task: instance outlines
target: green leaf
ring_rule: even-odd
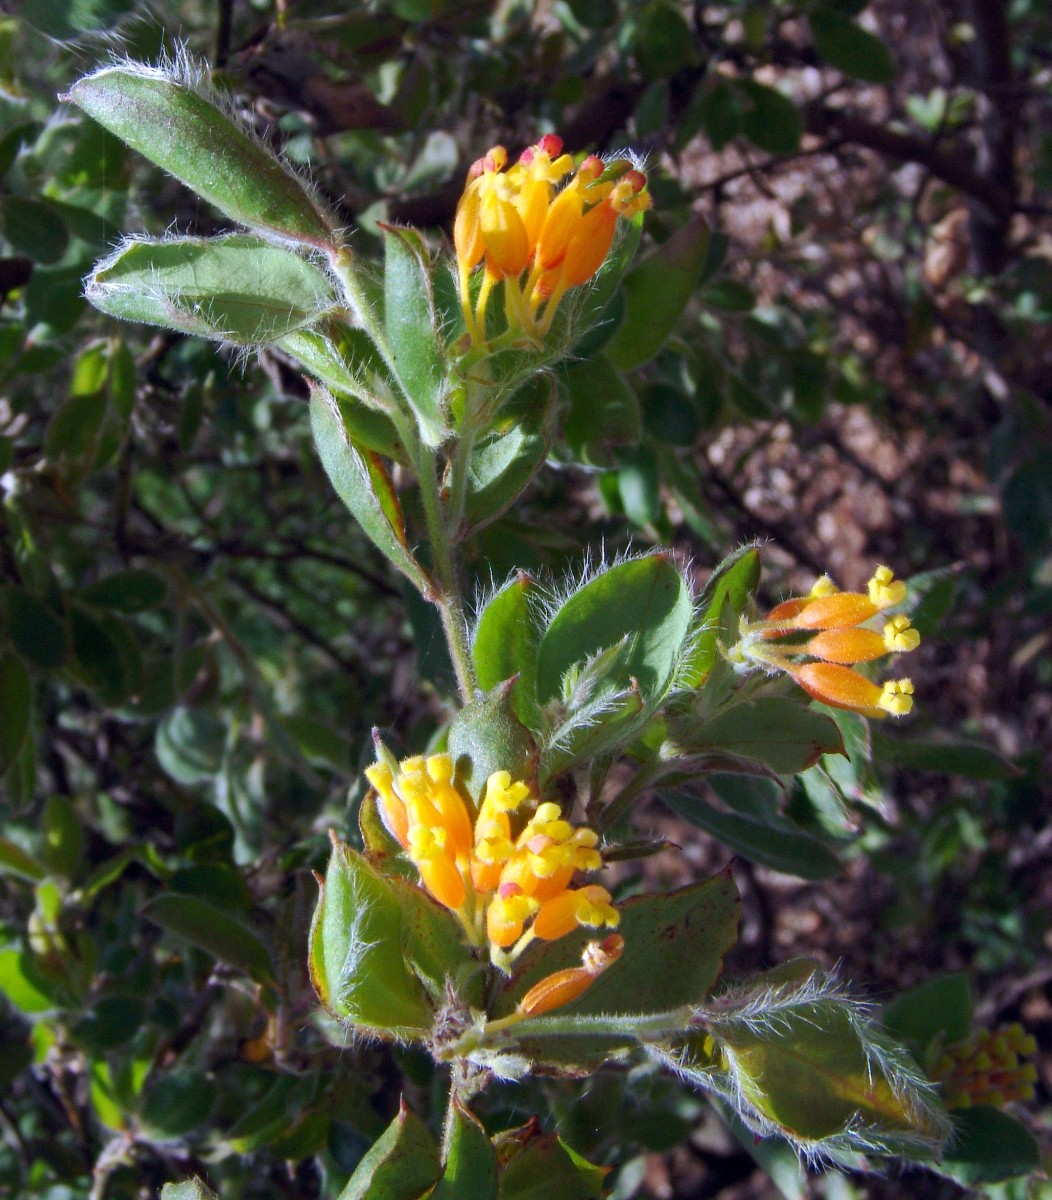
[[[1003,780],[1018,777],[1020,769],[992,749],[980,744],[960,741],[921,740],[871,731],[873,754],[876,760],[911,769],[985,780]]]
[[[700,105],[701,124],[714,151],[720,151],[741,132],[743,120],[741,94],[732,81],[725,79],[717,73],[706,85]]]
[[[0,838],[0,873],[32,883],[37,883],[43,880],[47,874],[46,868],[35,858],[30,855],[15,843],[6,838]],[[3,736],[2,724],[0,726],[0,736]],[[4,707],[5,717],[8,710]]]
[[[548,401],[535,406],[507,429],[496,432],[482,439],[473,449],[469,470],[469,488],[466,504],[467,520],[474,530],[498,517],[510,507],[531,481],[546,461],[552,438],[551,423],[553,388],[548,384]]]
[[[898,995],[887,1005],[882,1014],[882,1023],[889,1033],[915,1048],[922,1062],[927,1049],[939,1036],[945,1045],[962,1040],[971,1033],[974,1005],[967,976],[961,973],[935,975],[918,986]]]
[[[84,829],[80,818],[70,801],[63,796],[55,794],[48,797],[41,816],[43,838],[42,859],[52,874],[67,878],[73,877],[83,849],[84,839]]]
[[[18,757],[30,727],[33,704],[32,685],[26,668],[17,656],[10,652],[0,655],[0,711],[3,715],[0,721],[0,775],[4,774]],[[0,865],[4,862],[0,855]]]
[[[169,893],[155,896],[143,907],[142,914],[160,927],[188,941],[220,961],[226,962],[243,971],[259,983],[273,983],[274,975],[269,951],[257,935],[225,911],[197,897]]]
[[[27,954],[19,949],[0,950],[0,992],[21,1012],[29,1014],[47,1011],[61,1006],[47,990],[48,984],[40,978]]]
[[[465,940],[462,928],[450,911],[436,901],[416,883],[391,877],[388,882],[402,913],[401,949],[408,966],[425,988],[437,1007],[447,1003],[451,986],[464,1002],[480,1009],[485,1005],[482,990],[483,977],[478,962]]]
[[[836,1136],[859,1147],[874,1146],[889,1151],[937,1151],[949,1133],[949,1124],[932,1090],[905,1051],[870,1026],[852,1003],[836,995],[815,995],[815,986],[790,984],[779,988],[760,975],[743,1006],[753,1005],[749,1016],[738,1016],[729,1000],[706,1013],[705,1025],[715,1047],[689,1040],[714,1075],[726,1074],[727,1083],[717,1091],[741,1097],[753,1128],[765,1133],[779,1131],[792,1140],[811,1145]],[[704,1084],[704,1070],[697,1079]]]
[[[442,1177],[428,1200],[498,1200],[498,1169],[497,1156],[492,1144],[478,1120],[466,1109],[456,1097],[452,1096],[450,1102],[453,1106],[451,1122],[452,1127]]]
[[[732,811],[718,809],[700,798],[685,792],[663,792],[660,797],[674,811],[750,861],[780,872],[812,880],[831,878],[841,871],[839,860],[829,848],[782,816],[777,811],[778,787],[770,780],[716,774],[708,777],[710,782],[727,803],[733,805]]]
[[[363,1158],[340,1195],[338,1200],[421,1200],[442,1176],[442,1170],[434,1141],[424,1125],[406,1106],[403,1100],[396,1118]]]
[[[437,333],[439,321],[435,310],[427,252],[420,235],[413,230],[383,227],[385,248],[384,301],[386,331],[398,381],[417,419],[423,441],[430,446],[440,445],[446,435],[446,364]]]
[[[309,963],[311,978],[322,1004],[336,1017],[380,1035],[407,1039],[424,1035],[430,1029],[434,1015],[423,988],[402,954],[404,910],[392,883],[382,877],[362,856],[345,844],[334,840],[332,854],[312,923],[309,941]]]
[[[969,1187],[986,1183],[993,1183],[1036,1172],[1040,1167],[1040,1151],[1037,1143],[1025,1127],[1011,1115],[989,1106],[978,1106],[954,1111],[951,1115],[953,1126],[952,1138],[939,1164],[938,1170]]]
[[[745,99],[742,115],[742,131],[754,145],[774,155],[793,154],[799,149],[804,127],[801,115],[794,102],[778,90],[751,79],[740,80],[738,85]]]
[[[601,1200],[605,1192],[603,1181],[610,1168],[596,1167],[575,1153],[555,1134],[543,1134],[530,1130],[521,1149],[510,1158],[502,1168],[500,1180],[500,1200]]]
[[[560,1011],[575,1014],[653,1014],[703,1002],[721,973],[724,955],[736,941],[741,900],[729,871],[709,879],[671,892],[633,897],[619,906],[621,920],[618,929],[626,944],[621,958],[596,980],[580,999]],[[512,1012],[528,989],[554,971],[579,964],[583,945],[597,937],[595,930],[583,928],[557,941],[539,944],[524,954],[513,975],[497,997],[493,1012],[496,1017]],[[527,1031],[537,1022],[524,1022],[522,1028]]]
[[[69,637],[63,622],[43,600],[23,588],[10,587],[5,590],[9,635],[17,650],[34,665],[46,669],[53,669],[66,663],[70,649]]]
[[[740,701],[720,710],[710,718],[696,722],[689,718],[677,720],[671,734],[681,752],[705,758],[741,760],[743,765],[760,764],[779,774],[794,774],[809,768],[825,753],[843,753],[843,741],[839,728],[830,717],[806,707],[794,700],[771,697],[761,697],[754,700]]]
[[[824,60],[850,77],[878,84],[891,82],[898,73],[895,60],[885,43],[853,21],[825,6],[812,12],[808,18],[817,51]]]
[[[69,236],[65,225],[47,205],[38,201],[11,195],[0,196],[0,230],[15,251],[42,263],[53,263],[62,258],[68,244]]]
[[[422,592],[429,591],[430,585],[425,572],[409,551],[397,498],[382,466],[370,452],[362,453],[350,440],[342,416],[331,395],[321,387],[313,386],[310,407],[312,433],[323,466],[336,492],[380,551]]]
[[[605,356],[599,355],[587,361],[571,363],[560,372],[560,383],[569,400],[569,409],[563,420],[563,435],[575,458],[582,462],[593,465],[614,465],[610,446],[638,443],[642,433],[640,409],[637,395]]]
[[[623,283],[627,306],[625,318],[616,336],[607,348],[607,354],[614,366],[621,370],[629,370],[642,365],[654,357],[671,335],[699,279],[708,250],[709,228],[700,216],[692,219],[630,271]]]
[[[130,569],[111,574],[93,584],[82,593],[82,600],[91,605],[127,613],[139,613],[156,607],[163,601],[166,591],[165,580],[150,570]]]
[[[163,241],[128,241],[96,266],[86,282],[85,295],[94,306],[108,315],[240,345],[255,346],[283,339],[293,331],[316,322],[336,303],[331,284],[322,270],[294,253],[247,234],[210,239],[181,238]]]
[[[219,1196],[199,1180],[195,1179],[177,1184],[168,1183],[163,1186],[161,1193],[161,1200],[222,1200]]]
[[[94,690],[106,705],[116,705],[126,698],[133,688],[134,681],[123,643],[113,626],[104,619],[100,619],[86,609],[76,605],[71,608],[70,619],[74,657],[74,670],[87,686]]]
[[[161,1140],[182,1137],[196,1130],[208,1120],[217,1098],[217,1086],[200,1072],[180,1071],[165,1074],[149,1087],[140,1111],[140,1118],[144,1126]]]
[[[224,214],[240,224],[328,250],[332,242],[332,220],[303,184],[284,163],[254,140],[203,95],[204,85],[177,80],[172,72],[142,64],[128,64],[101,69],[75,83],[66,97],[139,153],[181,181]]]
[[[605,689],[612,693],[627,688],[635,681],[647,706],[653,708],[662,700],[679,664],[693,609],[688,586],[667,554],[657,553],[608,568],[569,596],[554,615],[542,639],[537,662],[537,696],[542,704],[561,695],[564,676],[571,668],[599,652],[620,647],[606,671]]]
[[[759,551],[753,544],[735,551],[718,564],[702,591],[697,605],[700,616],[698,623],[699,634],[689,661],[689,673],[685,682],[687,686],[700,687],[707,677],[718,657],[718,644],[721,638],[734,639],[737,635],[738,620],[759,583],[761,569]]]
[[[539,755],[538,748],[528,729],[517,717],[512,700],[513,684],[509,679],[490,691],[479,695],[457,714],[449,728],[448,747],[456,766],[457,776],[467,789],[476,805],[480,804],[487,780],[495,771],[506,770],[516,779],[535,787]]]
[[[155,737],[155,751],[162,768],[179,783],[192,784],[210,780],[221,771],[226,741],[226,730],[222,724],[205,712],[180,705],[159,723]]]
[[[486,602],[475,627],[472,651],[479,687],[487,692],[506,680],[517,677],[511,693],[511,705],[521,721],[533,729],[539,729],[541,724],[536,698],[536,663],[540,637],[538,605],[544,592],[535,580],[523,571]]]

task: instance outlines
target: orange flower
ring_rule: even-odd
[[[930,1074],[941,1086],[946,1107],[953,1109],[985,1104],[996,1106],[1033,1099],[1037,1073],[1035,1065],[1029,1059],[1036,1051],[1036,1040],[1017,1023],[992,1032],[979,1030],[967,1038],[947,1046],[939,1056]]]
[[[632,216],[650,206],[645,175],[623,159],[607,165],[595,156],[587,157],[557,195],[558,185],[573,171],[573,159],[562,151],[562,140],[550,133],[528,148],[509,169],[505,148],[496,146],[470,168],[453,226],[462,312],[472,345],[486,342],[486,313],[490,294],[497,284],[504,285],[507,332],[542,338],[547,332],[564,293],[570,288],[584,283],[596,273],[610,251],[619,218]],[[473,300],[471,286],[471,273],[484,261],[484,278]]]
[[[907,714],[912,708],[913,684],[908,678],[877,684],[852,667],[874,661],[890,653],[903,653],[916,649],[921,637],[904,614],[889,617],[878,630],[866,624],[905,599],[906,587],[889,568],[880,565],[868,583],[866,592],[839,592],[828,576],[821,576],[808,596],[793,598],[776,605],[763,620],[752,621],[742,618],[739,641],[726,653],[735,668],[744,671],[756,666],[771,673],[781,671],[791,676],[809,695],[824,703],[872,717]]]
[[[513,780],[506,770],[490,775],[477,813],[458,788],[450,755],[415,756],[397,763],[378,742],[379,761],[367,769],[366,776],[376,791],[381,818],[416,868],[425,887],[437,901],[455,913],[474,944],[489,944],[491,960],[505,969],[535,937],[554,941],[582,925],[616,927],[619,918],[608,891],[597,885],[571,887],[575,874],[603,866],[595,831],[566,822],[557,804],[537,803],[526,784]],[[524,821],[519,813],[532,807],[535,811]]]

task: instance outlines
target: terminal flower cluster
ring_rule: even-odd
[[[1010,1102],[1021,1102],[1033,1099],[1037,1073],[1035,1065],[1027,1059],[1036,1052],[1036,1040],[1017,1023],[995,1031],[980,1031],[945,1048],[940,1055],[931,1073],[942,1087],[944,1103],[949,1110],[983,1104],[998,1107]]]
[[[549,133],[523,152],[516,163],[507,168],[507,151],[497,145],[472,165],[455,216],[454,237],[462,312],[472,345],[486,342],[486,311],[493,288],[503,281],[507,329],[539,338],[546,335],[565,292],[588,281],[600,268],[612,245],[618,220],[646,209],[650,204],[645,175],[625,159],[607,163],[591,154],[575,170],[572,157],[562,152],[561,138]],[[473,300],[471,275],[483,263],[483,280]],[[572,173],[571,179],[557,192],[558,185]]]
[[[505,971],[534,938],[553,942],[581,926],[616,928],[620,919],[607,890],[596,884],[571,886],[577,872],[597,870],[603,865],[596,832],[584,826],[576,827],[564,819],[558,804],[538,803],[525,783],[512,780],[508,771],[498,771],[489,776],[478,812],[457,786],[452,758],[447,754],[410,757],[399,763],[380,747],[380,760],[365,771],[377,793],[382,821],[417,869],[424,886],[434,898],[457,916],[472,944],[489,947],[491,961]]]
[[[887,566],[879,566],[869,581],[865,593],[840,591],[828,576],[822,576],[806,597],[791,598],[775,606],[763,620],[741,619],[738,642],[725,653],[738,671],[758,667],[771,673],[786,672],[811,696],[824,703],[872,717],[907,714],[913,706],[913,683],[906,677],[877,684],[853,668],[859,664],[875,661],[886,655],[911,651],[919,645],[920,635],[904,614],[886,616],[879,629],[872,626],[873,620],[904,601],[907,587]]]

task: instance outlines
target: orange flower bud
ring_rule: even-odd
[[[532,987],[520,1001],[518,1009],[525,1016],[534,1017],[570,1003],[580,997],[600,975],[618,960],[623,952],[624,940],[618,934],[611,934],[603,943],[591,942],[586,946],[580,967],[564,969],[553,973]]]
[[[873,630],[855,627],[825,630],[810,639],[801,649],[803,653],[830,663],[848,664],[873,661],[888,653],[888,648],[882,635]]]
[[[852,627],[874,617],[881,609],[866,596],[859,593],[841,592],[809,600],[792,620],[792,624],[798,629],[826,629]]]

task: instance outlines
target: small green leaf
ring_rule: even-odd
[[[824,60],[852,78],[878,84],[891,82],[898,74],[895,60],[885,43],[858,24],[828,7],[822,7],[811,13],[808,18],[817,51]]]
[[[812,880],[831,878],[841,871],[839,860],[829,848],[782,816],[777,811],[777,786],[767,779],[750,779],[742,776],[712,775],[708,781],[713,784],[720,779],[738,783],[738,802],[732,811],[718,809],[700,798],[683,792],[663,792],[660,797],[674,811],[750,861],[780,872]],[[731,804],[727,788],[720,788],[720,794]],[[755,794],[769,787],[774,795]]]
[[[33,692],[28,672],[20,659],[12,653],[0,654],[0,711],[3,715],[0,721],[0,775],[4,774],[18,757],[30,727],[33,704]],[[4,857],[0,856],[0,867]]]
[[[208,714],[199,710],[180,706],[161,720],[155,736],[155,751],[162,768],[179,783],[192,784],[210,780],[221,771],[226,740],[226,731],[223,725]]]
[[[962,1040],[971,1033],[974,1005],[967,976],[961,973],[935,975],[916,987],[896,996],[883,1011],[882,1023],[889,1033],[914,1047],[922,1061],[926,1050],[938,1037],[946,1044]]]
[[[47,204],[13,195],[0,196],[0,230],[15,251],[42,263],[53,263],[62,258],[69,241],[68,232],[64,224]]]
[[[165,1074],[149,1087],[140,1111],[140,1117],[144,1126],[161,1140],[182,1137],[196,1130],[208,1120],[217,1098],[217,1086],[200,1072],[180,1071]]]
[[[36,666],[46,669],[60,667],[66,662],[70,649],[70,640],[64,623],[44,601],[24,588],[10,587],[5,590],[9,635],[16,648]]]
[[[573,362],[562,370],[560,377],[561,388],[569,399],[569,409],[563,420],[563,435],[568,446],[578,460],[591,465],[613,465],[612,446],[637,444],[642,434],[642,425],[638,398],[621,375],[603,354],[586,361]]]
[[[630,370],[652,359],[671,335],[699,279],[708,250],[709,229],[702,217],[695,217],[630,271],[623,283],[627,306],[625,320],[607,349],[607,354],[614,366],[621,370]]]
[[[809,768],[825,753],[843,753],[843,739],[838,727],[830,717],[806,707],[794,700],[770,697],[733,703],[706,720],[695,721],[688,717],[677,720],[671,732],[672,739],[682,753],[717,760],[740,760],[746,768],[753,764],[759,764],[779,774],[794,774]]]
[[[161,1192],[161,1200],[222,1200],[219,1196],[198,1179],[194,1179],[177,1184],[165,1184]]]
[[[746,137],[761,149],[776,155],[793,154],[799,149],[804,127],[801,115],[794,102],[778,90],[751,79],[744,79],[738,85],[743,95],[742,129]]]
[[[521,494],[546,461],[552,438],[551,421],[553,388],[548,384],[548,401],[534,406],[508,429],[498,431],[482,439],[472,452],[469,473],[469,489],[466,504],[467,520],[474,530],[495,519],[508,509]]]
[[[240,345],[255,346],[279,340],[321,318],[336,302],[328,277],[316,266],[293,253],[248,235],[231,235],[223,238],[127,242],[98,264],[86,282],[85,295],[94,306],[108,315]]]
[[[434,1141],[424,1125],[402,1102],[398,1115],[381,1137],[364,1156],[340,1195],[338,1200],[419,1200],[430,1192],[443,1173]]]
[[[18,949],[0,950],[0,992],[21,1012],[29,1014],[47,1011],[60,1006],[55,997],[49,994],[47,982],[38,975],[29,956]]]
[[[82,593],[82,599],[88,604],[127,613],[138,613],[157,607],[164,599],[166,587],[163,579],[152,571],[137,569],[130,569],[111,574],[93,584]]]
[[[741,94],[731,81],[716,73],[707,84],[700,103],[700,122],[714,151],[720,151],[741,132],[743,120]]]
[[[336,492],[380,551],[423,593],[431,590],[426,574],[408,549],[397,498],[380,464],[363,453],[351,442],[341,413],[331,395],[319,386],[313,386],[310,405],[312,431],[320,459]]]
[[[225,911],[197,897],[169,893],[155,896],[143,907],[142,914],[160,927],[188,941],[221,961],[231,964],[261,983],[272,983],[274,977],[269,951],[257,935]]]
[[[53,794],[46,800],[41,818],[43,838],[42,858],[52,874],[67,878],[73,876],[83,848],[84,830],[81,820],[70,801],[61,795]]]
[[[921,740],[871,731],[874,758],[878,761],[916,770],[987,780],[1002,780],[1017,777],[1020,773],[1019,768],[992,749],[981,744],[958,741]]]
[[[0,873],[33,883],[38,883],[46,877],[47,872],[42,863],[30,855],[15,843],[6,838],[0,838]],[[0,726],[0,736],[3,736],[2,724]],[[5,719],[8,710],[4,707]]]
[[[718,644],[721,638],[734,638],[737,634],[738,620],[760,580],[760,553],[753,544],[737,550],[720,562],[701,592],[697,607],[701,615],[698,624],[699,633],[689,663],[689,675],[685,682],[687,686],[700,687],[707,677],[718,656]]]
[[[528,574],[521,572],[488,601],[478,618],[474,633],[472,653],[480,688],[486,692],[514,676],[517,680],[511,692],[511,703],[520,720],[533,729],[540,729],[540,717],[535,698],[537,652],[540,641],[538,604],[544,591]]]
[[[240,224],[326,249],[332,244],[333,220],[290,169],[240,128],[203,95],[204,86],[179,80],[171,72],[140,63],[103,68],[75,83],[66,97],[139,153],[181,181],[224,214]]]
[[[451,1134],[448,1139],[448,1149],[442,1177],[428,1200],[498,1200],[498,1167],[497,1156],[492,1144],[478,1120],[466,1109],[456,1097],[452,1096],[450,1102],[453,1106]]]
[[[563,676],[574,666],[603,650],[620,647],[606,672],[606,689],[612,692],[628,688],[634,679],[647,706],[654,707],[661,701],[679,664],[692,613],[692,599],[682,575],[667,555],[658,552],[605,570],[571,595],[556,612],[542,638],[537,663],[537,696],[542,704],[561,695]]]
[[[530,1130],[518,1152],[513,1154],[502,1168],[500,1178],[500,1200],[602,1200],[605,1190],[603,1182],[610,1169],[595,1166],[576,1154],[555,1134],[545,1134]]]
[[[1034,1138],[1024,1126],[1009,1114],[989,1106],[978,1106],[954,1111],[951,1115],[954,1131],[937,1169],[969,1187],[1001,1181],[1032,1173],[1040,1168],[1040,1150]]]
[[[423,441],[430,446],[439,446],[446,434],[445,400],[446,384],[445,359],[437,336],[438,318],[435,311],[427,252],[420,236],[413,230],[384,227],[385,257],[384,294],[385,323],[395,371],[405,396],[417,419]]]
[[[478,963],[465,940],[462,928],[450,911],[436,901],[416,883],[391,877],[388,881],[402,914],[401,941],[402,952],[409,967],[425,988],[436,1006],[446,1004],[451,986],[463,1001],[479,1008],[483,1007],[482,976]]]
[[[404,909],[392,885],[352,848],[334,839],[332,855],[314,915],[309,940],[309,963],[311,978],[322,1004],[336,1017],[380,1035],[403,1038],[420,1037],[430,1029],[434,1014],[419,980],[410,969],[402,952]]]
[[[529,731],[516,715],[512,699],[513,685],[509,679],[490,691],[479,695],[459,712],[449,728],[448,747],[456,766],[457,776],[467,789],[475,803],[479,804],[488,779],[493,772],[507,770],[513,778],[535,787],[539,755],[537,746]]]
[[[134,682],[120,634],[116,634],[113,626],[79,605],[74,605],[69,613],[74,655],[74,671],[88,687],[94,690],[106,705],[116,705],[126,698],[132,689]]]

